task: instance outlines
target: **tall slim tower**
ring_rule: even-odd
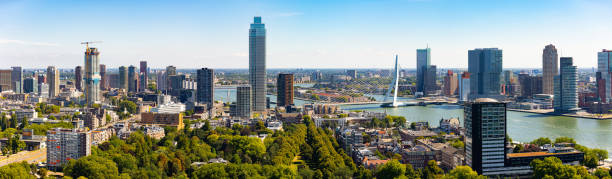
[[[109,87],[108,78],[107,80],[106,71],[106,65],[102,64],[101,63],[99,68],[100,70],[100,78],[101,76],[100,85],[100,89],[103,90],[107,90]]]
[[[253,111],[264,111],[266,107],[266,33],[265,24],[263,24],[260,16],[254,17],[254,22],[250,24],[249,35],[249,81],[252,88],[252,97]]]
[[[16,67],[12,67],[11,76],[11,84],[13,88],[12,88],[15,93],[23,93],[23,72],[21,67],[19,66],[14,66]]]
[[[577,83],[578,76],[577,71],[577,66],[573,65],[573,57],[560,57],[560,71],[559,75],[555,76],[553,105],[554,111],[558,113],[562,113],[573,112],[579,110],[578,106]]]
[[[85,56],[85,76],[84,80],[85,86],[85,93],[86,101],[87,105],[91,105],[100,101],[101,100],[100,93],[100,81],[101,79],[99,66],[99,52],[97,48],[89,47],[91,48],[86,49]]]
[[[83,78],[82,74],[83,74],[82,68],[81,66],[77,66],[75,69],[74,74],[75,78],[75,82],[74,84],[76,89],[80,91],[83,91],[82,86],[83,88],[83,82],[82,84]]]
[[[546,46],[545,47],[543,51],[543,84],[542,88],[544,94],[553,94],[554,92],[554,76],[558,75],[558,55],[557,50],[554,45],[550,44]]]
[[[471,100],[479,98],[490,98],[499,99],[501,98],[500,91],[500,76],[502,72],[502,50],[497,48],[486,48],[480,49],[469,50],[468,55],[468,71],[470,74],[470,92],[469,99]]]
[[[423,49],[417,49],[417,92],[423,92],[424,95],[427,90],[426,87],[428,83],[427,81],[426,81],[428,73],[427,73],[430,67],[430,61],[431,55],[430,57],[431,52],[430,48],[427,48]]]
[[[612,103],[612,50],[607,50],[603,49],[602,52],[598,52],[598,69],[596,74],[597,80],[597,88],[598,90],[597,95],[602,103]]]
[[[293,104],[293,95],[294,91],[293,84],[294,78],[293,74],[288,74],[282,73],[278,75],[277,82],[277,106],[288,106]]]
[[[466,164],[480,174],[486,175],[490,175],[504,167],[506,155],[505,145],[507,140],[506,135],[506,104],[490,98],[479,98],[473,102],[469,102],[464,105],[464,126],[466,130],[465,141],[465,150],[466,154],[465,159]]]
[[[122,89],[128,90],[128,75],[127,68],[124,66],[120,66],[119,69],[119,88]]]
[[[48,66],[47,71],[47,77],[49,92],[49,97],[51,98],[55,97],[59,95],[59,90],[60,80],[59,78],[60,74],[56,67],[52,66]]]
[[[213,69],[206,68],[202,68],[202,69],[197,70],[197,78],[196,101],[198,102],[207,104],[207,107],[209,110],[212,109],[214,98],[213,99],[214,89],[214,80],[215,78]]]
[[[147,65],[147,61],[140,61],[140,86],[139,91],[145,91],[148,87],[148,79],[149,71]]]
[[[252,92],[250,85],[242,85],[237,87],[236,94],[236,112],[235,116],[240,117],[246,118],[250,118],[252,109],[251,102],[252,97],[251,94],[251,90]]]
[[[128,68],[128,91],[131,92],[137,92],[138,90],[138,77],[135,66],[130,65]]]

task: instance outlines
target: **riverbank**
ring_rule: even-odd
[[[605,120],[612,119],[612,115],[608,114],[601,114],[603,115],[589,113],[585,112],[579,112],[572,114],[565,114],[555,113],[553,109],[545,110],[532,110],[512,109],[508,108],[507,110],[509,111],[522,112],[529,113],[546,115],[555,116],[562,116],[578,118],[592,119],[601,120]]]

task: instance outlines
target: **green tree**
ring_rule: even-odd
[[[559,137],[555,139],[554,143],[571,143],[575,144],[576,142],[573,138],[567,137]]]
[[[443,178],[448,179],[486,179],[487,177],[480,175],[475,171],[474,171],[468,166],[458,166],[443,177]]]
[[[530,165],[533,169],[533,178],[573,178],[577,177],[580,178],[589,176],[587,171],[581,166],[577,166],[563,165],[562,161],[555,157],[548,157],[543,160],[536,159],[531,162]]]
[[[32,170],[31,165],[24,161],[22,162],[16,163],[12,163],[2,167],[0,167],[0,178],[15,178],[32,179],[36,179],[36,177],[32,174]]]
[[[430,162],[429,160],[425,169],[424,168],[423,177],[426,178],[437,178],[441,177],[444,172],[437,164],[438,163],[434,160],[430,160]]]
[[[89,178],[112,178],[119,175],[118,169],[116,164],[111,160],[97,156],[91,155],[89,156],[80,158],[77,160],[71,160],[66,166],[63,171],[66,176],[70,176],[76,178],[82,176]]]
[[[529,142],[532,144],[539,145],[537,146],[542,146],[546,144],[551,144],[552,142],[549,138],[545,137],[540,137],[540,138],[533,140],[535,141]]]
[[[597,168],[593,174],[593,175],[602,179],[604,178],[608,178],[608,179],[612,178],[611,173],[610,175],[610,170],[601,168]]]
[[[398,161],[396,160],[392,160],[378,167],[376,173],[376,177],[379,178],[395,178],[400,177],[405,175],[406,169],[404,165],[403,165]]]
[[[117,109],[118,112],[121,113],[125,110],[129,113],[132,114],[136,114],[137,112],[137,106],[134,102],[127,100],[123,100],[118,104]]]

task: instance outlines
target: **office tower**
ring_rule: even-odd
[[[234,116],[246,118],[250,118],[252,109],[251,102],[252,97],[251,94],[251,89],[250,85],[242,85],[237,87],[236,95],[237,97],[236,104],[236,108]]]
[[[479,49],[469,50],[468,55],[468,71],[470,74],[470,91],[469,100],[480,98],[488,98],[501,99],[500,90],[500,77],[502,70],[502,50],[497,48],[485,48]]]
[[[253,91],[252,94],[252,102],[254,111],[264,111],[266,107],[266,32],[265,25],[261,21],[261,17],[256,16],[258,17],[254,17],[254,23],[250,24],[249,35],[249,82]]]
[[[6,91],[13,90],[12,85],[12,70],[0,70],[0,92],[2,91]]]
[[[313,72],[311,77],[312,81],[322,80],[323,78],[322,72],[318,71],[320,70],[315,70],[317,71]]]
[[[421,92],[421,93],[425,94],[428,89],[426,87],[428,83],[426,80],[427,78],[428,73],[427,73],[430,68],[431,63],[430,65],[431,52],[430,48],[427,48],[423,49],[417,49],[417,64],[416,68],[417,74],[417,92]]]
[[[171,84],[170,77],[173,76],[177,76],[176,67],[172,66],[168,66],[166,67],[165,82],[165,91],[167,92],[171,90]]]
[[[37,80],[39,84],[43,83],[47,83],[46,76],[46,74],[40,74],[36,77],[38,78]]]
[[[176,72],[176,67],[172,66],[168,66],[167,65],[166,70],[167,75],[174,75],[178,74]]]
[[[455,95],[455,94],[457,90],[458,77],[457,73],[453,73],[453,71],[452,70],[448,70],[446,75],[444,78],[444,91],[443,89],[444,95],[449,96]]]
[[[167,90],[171,92],[175,90],[178,90],[183,89],[183,81],[184,81],[188,78],[183,74],[179,75],[171,75],[167,76],[169,83],[166,85],[168,85]]]
[[[23,89],[24,93],[33,93],[37,94],[38,92],[38,83],[36,79],[37,78],[31,77],[24,79]]]
[[[543,84],[542,86],[543,81],[543,77],[541,76],[532,76],[528,74],[519,74],[519,81],[521,94],[520,97],[525,98],[531,98],[536,94],[542,94],[543,90]]]
[[[49,92],[49,98],[52,98],[58,96],[60,91],[59,87],[60,83],[60,78],[59,80],[60,73],[57,68],[53,66],[49,66],[47,69],[47,77]]]
[[[99,65],[100,75],[100,89],[103,90],[108,90],[109,86],[108,78],[106,74],[106,65],[102,64]]]
[[[282,73],[278,75],[277,82],[277,106],[286,106],[293,105],[293,98],[294,90],[293,86],[294,78],[293,74],[284,74]]]
[[[602,52],[598,52],[598,69],[596,74],[597,84],[597,95],[602,103],[612,103],[612,51],[603,49]]]
[[[148,87],[148,81],[149,71],[147,65],[147,61],[140,61],[140,80],[139,78],[140,84],[139,91],[145,91]]]
[[[487,175],[492,175],[488,172],[494,172],[501,169],[505,166],[506,150],[505,151],[506,137],[506,104],[490,98],[479,98],[471,102],[466,103],[464,107],[464,126],[466,130],[465,141],[465,150],[466,154],[465,159],[466,164],[480,174]]]
[[[74,74],[75,78],[75,82],[74,84],[76,89],[80,91],[83,91],[82,86],[82,82],[83,78],[82,73],[83,75],[82,68],[81,66],[77,66],[75,69]]]
[[[107,74],[107,82],[109,86],[109,88],[121,88],[120,85],[120,74],[118,73]]]
[[[74,129],[54,128],[47,131],[47,163],[49,167],[54,168],[60,168],[64,165],[68,163],[69,160],[75,160],[87,156],[91,154],[91,132],[88,132],[82,129]]]
[[[347,75],[348,76],[352,78],[353,80],[356,79],[357,79],[357,70],[355,69],[351,69],[353,70],[348,70],[346,71]]]
[[[138,75],[134,66],[130,65],[128,68],[128,91],[131,92],[137,92],[138,90]]]
[[[198,102],[207,104],[208,110],[212,109],[214,101],[214,82],[215,78],[214,71],[215,70],[207,68],[197,69],[197,78],[196,101]]]
[[[439,89],[437,85],[437,70],[436,65],[430,65],[426,72],[424,80],[425,86],[424,95],[428,95],[433,93],[437,90]]]
[[[12,87],[13,92],[18,93],[23,93],[23,72],[21,67],[19,66],[14,66],[16,67],[12,67],[11,77],[11,81]]]
[[[543,84],[542,88],[544,94],[553,94],[554,92],[554,88],[553,90],[554,84],[553,85],[554,80],[554,76],[558,75],[558,57],[557,50],[554,45],[550,44],[546,45],[543,51]]]
[[[86,49],[85,56],[85,62],[84,66],[85,70],[85,76],[84,80],[85,86],[85,96],[87,105],[91,105],[100,101],[101,101],[100,84],[101,77],[100,73],[99,64],[100,61],[99,56],[99,52],[97,48],[89,47],[91,48]]]
[[[553,103],[554,111],[560,113],[574,112],[578,110],[577,80],[578,77],[577,72],[577,67],[573,65],[573,57],[560,57],[560,70],[559,75],[555,76],[554,81],[554,94]]]
[[[127,68],[125,66],[121,66],[120,68],[119,66],[119,88],[121,89],[125,89],[127,91],[129,86],[128,79],[128,75]]]
[[[165,91],[166,89],[166,84],[167,80],[166,79],[166,75],[165,71],[158,71],[156,76],[157,78],[156,82],[157,88],[157,90],[161,91]]]
[[[458,101],[462,101],[463,102],[468,101],[468,97],[470,89],[470,76],[469,72],[464,72],[460,75],[458,75]]]

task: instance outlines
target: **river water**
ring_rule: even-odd
[[[580,144],[592,148],[598,148],[608,150],[612,157],[612,120],[600,120],[560,116],[554,116],[521,112],[507,111],[507,131],[510,137],[515,141],[528,142],[540,137],[547,137],[553,140],[557,137],[565,136],[573,138]],[[463,126],[463,110],[462,106],[452,105],[443,105],[413,106],[393,108],[381,108],[376,104],[367,104],[365,105],[341,105],[342,110],[362,110],[378,112],[386,112],[390,115],[403,116],[410,122],[423,121],[427,121],[433,127],[438,127],[440,118],[446,118],[455,117],[460,119]],[[215,89],[215,100],[225,101],[235,101],[235,89]],[[301,100],[293,100],[297,107],[309,102]],[[276,101],[276,97],[272,95],[268,95],[272,101]],[[379,96],[374,96],[378,101],[383,98]],[[405,98],[401,98],[400,101],[405,101]],[[229,91],[229,99],[227,93]]]

